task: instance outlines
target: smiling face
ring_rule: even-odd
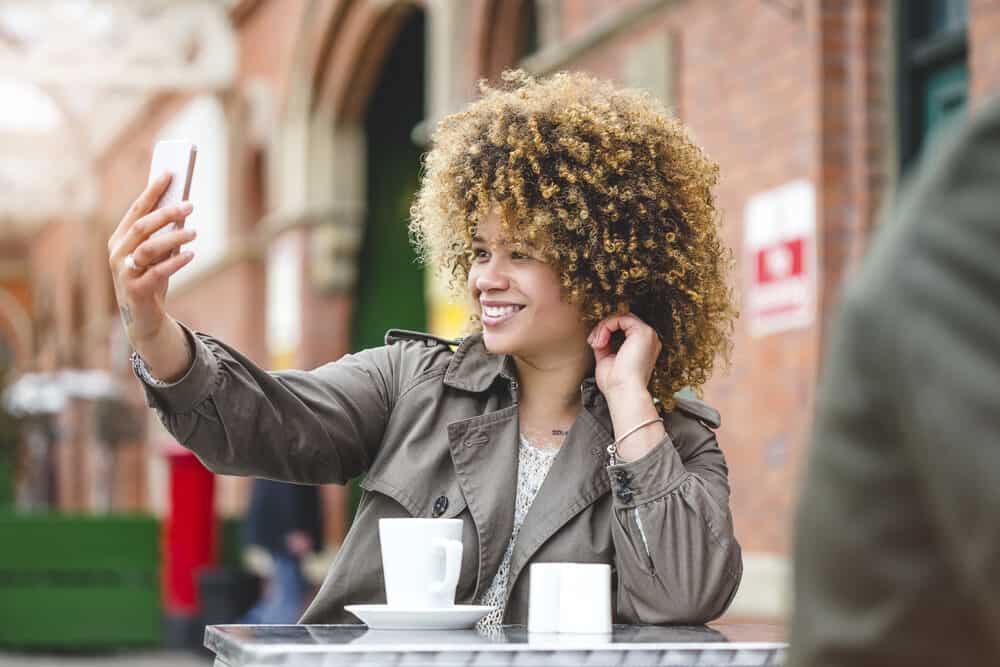
[[[481,221],[473,241],[473,256],[468,278],[470,293],[483,325],[483,340],[487,349],[494,354],[509,354],[536,362],[579,354],[588,350],[586,340],[589,329],[581,319],[578,307],[564,300],[557,271],[529,249],[519,251],[509,248],[503,236],[498,212],[494,210]]]

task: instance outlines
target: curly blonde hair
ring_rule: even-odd
[[[720,169],[694,142],[681,122],[670,118],[662,104],[644,92],[620,89],[583,73],[561,73],[539,80],[520,71],[507,71],[498,87],[480,82],[481,98],[439,123],[432,137],[432,149],[425,157],[425,172],[411,212],[410,233],[421,256],[447,273],[454,292],[464,295],[472,257],[471,246],[477,222],[498,204],[502,212],[501,233],[515,244],[528,244],[557,270],[567,301],[578,304],[585,321],[593,324],[608,316],[631,311],[655,329],[664,345],[651,377],[650,390],[666,411],[674,407],[673,395],[686,386],[698,391],[711,375],[716,357],[729,358],[735,311],[727,277],[733,258],[720,239],[720,225],[712,194]]]

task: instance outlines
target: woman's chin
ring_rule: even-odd
[[[516,351],[517,347],[511,336],[491,331],[486,327],[483,332],[483,343],[488,352],[492,354],[511,354]]]

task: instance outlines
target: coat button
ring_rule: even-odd
[[[464,443],[466,447],[481,446],[487,444],[489,441],[489,434],[486,432],[481,430],[477,430],[468,435]]]
[[[447,496],[439,496],[435,501],[433,507],[432,513],[434,518],[441,516],[447,510],[449,503]]]

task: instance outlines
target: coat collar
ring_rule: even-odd
[[[488,352],[483,342],[481,333],[476,333],[462,339],[451,359],[444,377],[444,383],[449,386],[467,391],[479,393],[488,390],[500,375],[511,381],[514,376],[512,359],[507,355],[495,355]]]
[[[511,382],[516,378],[513,360],[509,355],[498,355],[490,353],[485,347],[481,333],[476,333],[462,339],[450,361],[444,377],[444,384],[462,390],[478,393],[486,391],[491,388],[499,376]],[[583,380],[580,390],[584,407],[594,407],[603,400],[592,375]]]

